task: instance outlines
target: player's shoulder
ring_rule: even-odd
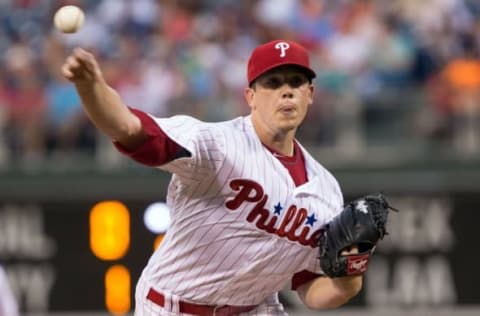
[[[334,198],[338,203],[343,204],[343,196],[340,184],[334,174],[317,159],[312,156],[306,149],[299,144],[303,151],[306,162],[307,168],[311,174],[321,182],[320,185],[322,189],[328,191],[332,198]]]
[[[318,160],[314,160],[316,161],[316,167],[318,172],[321,176],[323,178],[330,182],[335,183],[338,187],[339,185],[338,181],[331,171],[320,162]]]
[[[214,138],[218,144],[225,143],[228,139],[232,140],[234,138],[239,137],[243,134],[240,130],[246,130],[245,126],[246,122],[246,117],[237,117],[230,120],[213,122],[204,121],[188,115],[175,115],[167,119],[168,123],[160,122],[162,127],[167,125],[174,128],[177,126],[182,127],[178,129],[181,130],[183,137],[188,137],[190,139],[195,139],[200,140],[204,139],[208,142]]]
[[[247,123],[247,119],[248,117],[239,116],[232,119],[218,122],[211,123],[219,127],[224,128],[222,127],[229,128],[241,128]]]
[[[204,124],[206,123],[192,116],[183,114],[178,114],[169,117],[163,118],[158,118],[158,120],[165,121],[173,123],[182,124],[190,123],[191,124]]]
[[[161,127],[166,127],[164,126],[173,127],[178,127],[182,126],[184,128],[188,128],[188,133],[196,133],[199,131],[217,130],[217,129],[221,128],[223,122],[210,122],[204,121],[189,115],[181,114],[177,114],[179,115],[174,115],[167,118],[156,119]]]
[[[170,116],[167,120],[181,124],[182,123],[190,123],[196,125],[208,127],[213,128],[221,128],[238,127],[242,125],[245,121],[245,117],[237,117],[233,119],[229,120],[221,121],[208,122],[208,121],[201,120],[192,116],[183,114],[176,115]]]
[[[321,163],[317,161],[316,160],[317,170],[317,175],[326,182],[327,182],[331,185],[332,189],[340,195],[341,195],[341,190],[340,185],[337,179],[330,170],[329,170]]]
[[[240,135],[248,129],[249,122],[248,117],[244,117],[240,116],[232,119],[223,121],[215,122],[203,122],[203,126],[210,129],[223,133],[227,135],[231,134],[231,137],[236,135]]]
[[[246,117],[237,117],[227,121],[211,122],[203,121],[188,115],[176,115],[162,119],[157,119],[157,122],[164,131],[175,140],[178,140],[180,144],[190,141],[211,143],[214,138],[217,146],[224,147],[227,142],[233,141],[239,137],[243,138],[247,135],[251,134],[249,126],[252,122]]]

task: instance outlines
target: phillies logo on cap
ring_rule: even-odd
[[[299,44],[295,42],[287,40],[275,40],[256,47],[253,51],[248,61],[247,76],[248,82],[250,84],[261,75],[274,68],[285,65],[292,65],[297,66],[304,71],[309,78],[314,78],[316,75],[314,71],[310,68],[309,58],[307,50]]]
[[[286,56],[286,50],[290,48],[290,45],[288,43],[284,42],[279,42],[275,45],[275,49],[279,49],[280,51],[280,57],[282,58]]]

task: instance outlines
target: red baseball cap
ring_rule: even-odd
[[[250,84],[261,75],[270,70],[279,66],[288,65],[294,65],[302,68],[310,78],[317,77],[315,73],[310,67],[308,51],[302,46],[296,42],[284,40],[275,40],[259,46],[254,49],[249,59],[247,73],[248,83]]]

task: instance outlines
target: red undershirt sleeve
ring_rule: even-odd
[[[296,290],[302,285],[323,275],[321,274],[314,273],[308,270],[304,270],[297,273],[292,277],[291,288],[292,290]]]
[[[186,156],[187,151],[167,136],[154,120],[154,119],[144,112],[136,109],[130,108],[130,111],[140,119],[143,128],[148,137],[143,143],[133,150],[128,150],[119,143],[115,141],[113,142],[117,150],[134,160],[142,164],[149,166],[160,166],[182,156]]]

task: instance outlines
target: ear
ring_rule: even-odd
[[[252,110],[254,109],[254,104],[253,100],[254,98],[255,92],[252,88],[248,87],[244,89],[244,96],[246,100],[247,103]]]
[[[313,104],[313,100],[314,96],[315,88],[313,84],[310,84],[309,87],[309,105]]]

